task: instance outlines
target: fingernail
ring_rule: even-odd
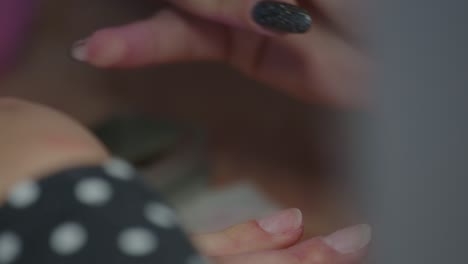
[[[87,59],[87,53],[86,40],[81,40],[74,43],[72,48],[71,55],[75,60],[80,61],[86,61]]]
[[[279,234],[288,232],[293,231],[299,229],[302,225],[302,212],[298,209],[289,209],[280,212],[276,214],[263,219],[257,221],[260,227],[265,231],[271,234]]]
[[[371,239],[371,227],[368,225],[359,225],[343,229],[332,234],[325,238],[324,237],[324,242],[329,246],[338,252],[342,254],[346,254],[355,253],[368,245]]]
[[[254,7],[252,14],[254,21],[261,26],[271,30],[290,33],[304,33],[308,31],[312,23],[311,17],[308,11],[300,7],[285,3],[274,1],[262,1]]]

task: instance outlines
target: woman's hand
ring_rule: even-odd
[[[305,100],[327,102],[343,105],[356,104],[363,100],[368,61],[357,40],[360,34],[356,28],[362,29],[361,19],[354,9],[360,0],[347,1],[331,0],[283,0],[279,2],[255,0],[170,0],[171,5],[158,12],[151,18],[120,27],[99,30],[88,38],[75,44],[72,54],[77,60],[84,61],[99,67],[131,67],[187,61],[220,61],[231,65],[253,78],[267,83]]]
[[[213,259],[215,264],[343,264],[360,263],[364,257],[371,235],[370,228],[365,224],[344,229],[325,237],[318,237],[303,242],[299,242],[303,231],[302,218],[300,211],[296,209],[288,209],[264,220],[252,221],[232,227],[218,233],[195,236],[193,240],[203,254]]]

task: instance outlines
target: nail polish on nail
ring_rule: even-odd
[[[276,214],[263,219],[257,221],[260,227],[265,231],[271,234],[279,234],[293,231],[299,229],[303,223],[301,210],[297,209],[289,209],[280,212]]]
[[[252,14],[254,21],[261,26],[271,30],[290,33],[305,33],[310,29],[312,22],[311,16],[307,10],[297,6],[285,3],[274,1],[262,1],[254,7]]]
[[[323,239],[326,244],[338,252],[342,254],[346,254],[355,253],[365,247],[370,243],[372,231],[370,225],[359,225],[347,228],[346,228],[336,232],[328,236]]]
[[[78,61],[86,61],[87,57],[87,51],[86,44],[86,40],[81,40],[74,43],[72,49],[71,54],[74,59]]]

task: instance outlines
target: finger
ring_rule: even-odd
[[[304,33],[310,28],[312,21],[311,17],[308,11],[298,6],[296,0],[267,1],[259,0],[238,0],[234,1],[218,0],[169,0],[181,8],[195,15],[214,21],[233,26],[252,30],[264,34],[272,34],[273,32]]]
[[[370,229],[367,225],[361,225],[342,230],[324,238],[316,238],[309,240],[287,249],[275,251],[266,251],[241,255],[223,257],[216,259],[216,264],[351,264],[358,263],[364,258],[366,249],[370,241],[371,234]]]
[[[288,209],[280,212],[274,215],[261,220],[253,221],[231,227],[223,231],[215,233],[200,235],[193,237],[194,243],[204,255],[213,256],[218,256],[240,254],[262,250],[273,249],[279,249],[288,247],[297,242],[300,238],[303,232],[303,224],[301,211],[297,209]]]
[[[227,56],[228,34],[224,26],[210,23],[191,17],[185,16],[171,10],[165,10],[146,20],[119,27],[100,30],[84,41],[77,42],[74,46],[71,56],[80,61],[85,61],[99,67],[125,67],[140,66],[150,64],[169,63],[181,61],[202,60],[219,60]]]

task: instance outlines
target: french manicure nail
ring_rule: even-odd
[[[359,225],[347,228],[346,228],[336,232],[324,238],[324,242],[329,246],[338,252],[342,254],[346,254],[355,253],[368,245],[371,239],[371,227],[368,225]]]
[[[74,43],[72,48],[71,55],[75,60],[80,61],[86,61],[87,59],[87,55],[86,40],[81,40]]]
[[[298,209],[288,209],[258,221],[257,221],[260,227],[267,232],[271,234],[279,234],[288,232],[293,231],[299,229],[302,225],[302,212]]]
[[[285,3],[274,1],[262,1],[254,7],[252,14],[254,21],[261,26],[271,30],[290,33],[304,33],[308,31],[311,26],[312,22],[311,16],[307,10],[297,6]]]

